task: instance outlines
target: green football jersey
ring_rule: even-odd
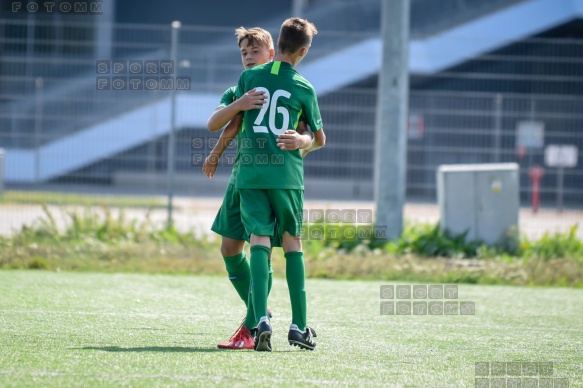
[[[222,96],[220,102],[219,107],[225,107],[229,105],[236,100],[236,86],[232,86],[225,91]],[[240,142],[239,139],[240,131],[237,136],[237,148],[235,158],[233,165],[232,172],[229,182],[229,184],[235,184],[238,170],[240,154],[239,151],[239,146]]]
[[[295,130],[301,116],[311,128],[313,132],[320,130],[323,126],[314,87],[294,69],[289,63],[276,61],[245,70],[240,77],[236,92],[238,98],[251,89],[264,91],[267,99],[262,108],[245,111],[243,123],[245,131],[240,132],[238,148],[240,153],[240,161],[236,184],[236,188],[275,189],[303,189],[303,160],[299,150],[290,151],[282,150],[277,146],[277,136],[288,130]]]

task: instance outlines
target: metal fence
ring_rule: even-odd
[[[0,20],[0,148],[5,148],[6,189],[23,188],[34,190],[77,190],[82,183],[84,191],[105,193],[123,190],[142,193],[145,186],[157,194],[165,191],[168,166],[169,90],[100,90],[98,76],[114,78],[115,73],[99,74],[98,62],[104,59],[112,66],[115,59],[130,66],[130,61],[164,61],[170,58],[171,26],[114,25],[110,32],[112,41],[95,39],[95,24],[82,22],[60,22],[35,20],[32,29],[30,21]],[[581,222],[583,203],[583,163],[578,155],[576,167],[557,168],[545,165],[545,147],[551,144],[572,145],[583,151],[583,40],[538,37],[509,43],[495,51],[488,52],[442,71],[431,73],[412,73],[409,107],[407,190],[409,201],[435,202],[437,167],[442,164],[519,162],[521,171],[521,199],[524,207],[529,207],[532,195],[530,168],[538,163],[546,169],[540,188],[543,207],[552,209],[559,204],[572,212],[561,215],[570,224]],[[187,194],[221,196],[224,186],[206,184],[200,171],[203,159],[194,156],[208,154],[212,144],[209,140],[218,136],[209,134],[204,124],[223,90],[234,83],[241,69],[232,29],[185,26],[180,29],[178,55],[173,74],[189,79],[189,89],[179,91],[175,171],[178,191]],[[323,193],[331,199],[372,200],[374,135],[377,104],[376,76],[367,76],[357,83],[319,96],[329,144],[324,149],[310,155],[305,167],[306,181],[336,182],[350,190]],[[371,32],[353,33],[322,31],[316,39],[311,54],[313,60],[326,57],[341,40],[346,46],[379,36]],[[231,147],[217,176],[225,181],[230,173]],[[193,138],[204,139],[205,147],[193,148]],[[20,163],[15,173],[13,163]],[[153,74],[159,80],[164,74]]]

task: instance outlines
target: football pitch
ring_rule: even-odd
[[[505,381],[510,386],[541,386],[583,386],[583,289],[459,285],[455,302],[474,302],[474,315],[381,315],[381,302],[411,303],[415,300],[381,299],[381,286],[415,284],[375,281],[341,281],[308,279],[308,322],[317,332],[317,349],[311,353],[286,344],[291,312],[285,279],[276,276],[269,302],[273,315],[272,353],[218,350],[216,344],[228,338],[237,327],[244,314],[244,306],[225,277],[117,274],[62,273],[37,271],[0,271],[0,387],[40,386],[249,386],[253,385],[298,386],[380,386],[451,387],[496,386]]]

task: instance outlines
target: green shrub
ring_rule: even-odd
[[[518,256],[526,258],[536,257],[548,260],[554,258],[583,258],[583,241],[579,240],[576,235],[579,226],[576,224],[570,227],[569,232],[565,233],[557,232],[553,234],[545,233],[539,240],[531,241],[525,237],[520,243],[518,251]]]
[[[31,269],[42,269],[44,270],[49,269],[50,266],[48,262],[44,258],[40,257],[33,257],[29,263],[28,264],[28,268]]]
[[[484,244],[480,241],[467,241],[467,231],[458,235],[453,235],[446,230],[442,230],[439,224],[435,225],[426,224],[422,225],[414,224],[410,224],[405,227],[401,237],[397,240],[388,244],[387,249],[389,252],[397,254],[414,254],[426,257],[452,257],[465,258],[476,257],[480,247]]]

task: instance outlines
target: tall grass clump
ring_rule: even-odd
[[[157,272],[179,272],[200,271],[206,265],[212,270],[217,269],[214,263],[202,265],[215,249],[215,244],[208,238],[197,238],[193,231],[182,232],[171,226],[157,226],[150,220],[149,213],[140,222],[136,219],[127,220],[123,209],[115,216],[110,209],[105,207],[98,210],[88,208],[83,211],[62,211],[59,215],[52,212],[43,205],[44,216],[36,221],[32,226],[23,226],[20,231],[8,237],[0,237],[0,268],[21,268],[71,270],[91,270]]]

